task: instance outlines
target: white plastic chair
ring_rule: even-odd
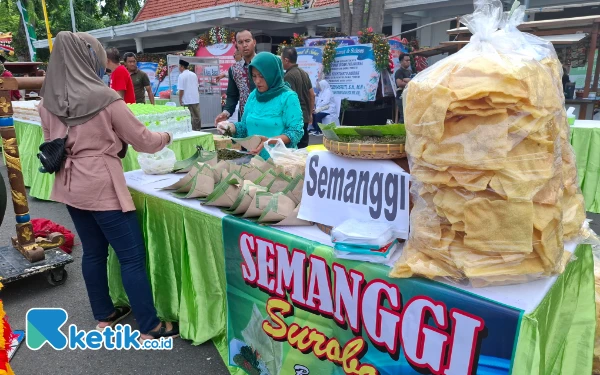
[[[335,96],[335,98],[337,113],[335,114],[330,114],[326,117],[325,117],[321,123],[324,124],[336,123],[336,126],[340,126],[339,117],[341,109],[341,104],[342,98],[338,97],[340,96]]]

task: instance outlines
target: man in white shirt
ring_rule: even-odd
[[[189,64],[187,61],[181,60],[179,62],[179,69],[180,73],[178,79],[178,92],[180,105],[184,106],[190,110],[192,122],[192,129],[195,131],[201,131],[200,107],[199,102],[199,87],[197,75],[189,70],[188,71]]]

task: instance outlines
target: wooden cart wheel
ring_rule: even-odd
[[[58,286],[64,284],[68,277],[68,274],[64,267],[60,267],[60,268],[53,269],[48,271],[46,275],[47,281],[50,285],[54,286]]]

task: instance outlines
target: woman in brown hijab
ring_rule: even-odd
[[[171,142],[172,136],[167,133],[152,132],[136,119],[120,96],[102,82],[106,64],[106,52],[98,41],[87,33],[60,32],[56,37],[41,95],[43,99],[39,109],[45,141],[66,137],[66,161],[56,174],[51,199],[66,204],[83,246],[82,269],[94,318],[99,322],[96,329],[103,330],[109,326],[113,327],[133,310],[143,339],[173,336],[178,335],[178,324],[160,321],[155,310],[152,293],[146,272],[145,247],[132,199],[127,189],[120,158],[124,156],[129,143],[137,152],[156,153]],[[114,306],[109,295],[107,272],[108,245],[114,249],[121,265],[121,275],[131,306]]]

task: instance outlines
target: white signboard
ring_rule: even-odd
[[[392,161],[383,160],[374,161],[343,158],[326,151],[313,151],[308,156],[306,166],[302,200],[298,218],[336,227],[349,218],[371,220],[392,223],[400,238],[408,239],[409,225],[409,187],[410,175]]]
[[[203,70],[203,75],[206,76],[213,77],[218,76],[220,71],[219,66],[205,66]]]
[[[346,46],[336,48],[336,56],[331,66],[331,73],[324,77],[329,83],[333,92],[337,97],[344,98],[353,101],[359,101],[366,102],[375,100],[377,92],[380,74],[376,71],[373,51],[371,43],[362,45]]]

